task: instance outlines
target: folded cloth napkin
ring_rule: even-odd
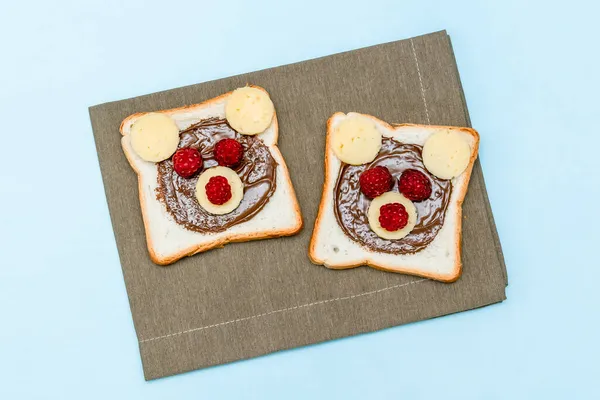
[[[506,272],[479,162],[475,165],[464,207],[463,236],[463,275],[456,283],[444,284],[416,277],[384,272],[365,267],[336,272],[310,263],[307,250],[322,191],[326,121],[335,111],[368,113],[388,122],[468,126],[469,119],[449,37],[444,31],[427,35],[256,72],[91,107],[90,113],[103,180],[142,360],[145,378],[153,379],[209,366],[257,356],[276,351],[348,336],[488,305],[505,299]],[[148,257],[138,195],[137,177],[127,162],[120,145],[119,125],[124,118],[132,113],[177,107],[202,102],[248,83],[259,85],[267,89],[276,107],[280,129],[279,146],[287,162],[303,213],[305,229],[294,237],[239,243],[184,259],[169,267],[155,266]],[[480,133],[485,147],[486,132]]]

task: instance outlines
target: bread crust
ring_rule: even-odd
[[[478,154],[480,136],[477,131],[471,128],[412,124],[390,124],[373,116],[365,114],[360,115],[373,119],[376,123],[382,124],[389,129],[396,130],[403,127],[451,128],[457,129],[470,135],[475,139],[468,166],[464,172],[467,183],[458,195],[457,206],[458,222],[455,232],[455,244],[457,255],[457,261],[451,274],[445,274],[425,273],[409,267],[394,267],[376,262],[367,256],[358,262],[349,264],[327,264],[316,256],[317,234],[321,226],[325,210],[326,194],[333,189],[335,182],[335,177],[331,177],[329,173],[330,154],[332,135],[332,124],[334,119],[345,114],[337,111],[327,120],[327,128],[325,152],[325,176],[321,200],[310,243],[308,255],[312,263],[325,266],[331,269],[348,269],[365,265],[380,270],[413,275],[448,283],[456,281],[462,273],[461,250],[462,228],[462,205],[465,198],[473,167]]]
[[[185,257],[190,256],[216,248],[223,248],[227,243],[241,242],[296,235],[303,227],[303,222],[299,205],[286,163],[277,145],[279,133],[277,116],[275,111],[273,118],[274,130],[275,134],[272,145],[268,145],[269,150],[277,157],[284,162],[278,163],[282,169],[285,180],[290,189],[290,197],[294,210],[295,222],[293,226],[287,229],[267,229],[251,233],[237,233],[224,236],[211,242],[191,246],[176,253],[166,256],[161,256],[156,250],[149,231],[149,217],[146,205],[142,196],[143,188],[143,180],[140,172],[127,148],[122,144],[123,151],[130,165],[138,177],[138,189],[148,251],[151,259],[156,265],[167,266]],[[151,112],[173,115],[177,113],[190,111],[203,108],[220,101],[232,93],[231,91],[200,103],[176,108],[156,111]],[[149,112],[131,114],[122,121],[119,129],[122,136],[125,136],[124,128],[134,119],[141,117]],[[267,91],[260,86],[248,85],[265,92]]]

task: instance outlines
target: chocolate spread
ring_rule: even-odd
[[[244,149],[244,155],[240,164],[234,169],[238,174],[244,186],[244,196],[238,207],[230,213],[222,215],[214,215],[209,213],[200,206],[195,195],[198,176],[191,178],[182,178],[174,171],[172,160],[168,159],[158,163],[158,177],[157,198],[165,204],[167,210],[177,222],[190,230],[200,232],[219,232],[239,223],[249,220],[263,208],[275,191],[276,187],[276,173],[277,163],[273,158],[268,148],[261,139],[254,136],[241,135],[230,127],[225,120],[212,118],[201,121],[180,132],[179,148],[186,147],[192,147],[199,150],[203,159],[203,170],[218,165],[213,156],[214,145],[221,139],[233,138],[239,141]]]
[[[422,160],[422,146],[401,143],[388,138],[383,138],[381,149],[377,157],[371,163],[357,166],[342,164],[335,187],[335,214],[339,225],[349,237],[372,250],[394,254],[404,254],[418,252],[431,243],[443,225],[452,189],[451,180],[442,180],[430,174],[426,169]],[[367,213],[371,201],[360,191],[359,176],[364,170],[377,166],[386,166],[394,178],[394,191],[398,191],[398,179],[403,171],[407,169],[415,169],[421,171],[432,181],[432,193],[429,199],[419,202],[414,202],[417,210],[417,223],[413,230],[406,237],[396,240],[383,239],[376,235],[370,228]]]

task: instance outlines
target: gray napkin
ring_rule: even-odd
[[[335,111],[368,113],[388,122],[469,126],[469,119],[449,38],[444,31],[284,66],[91,107],[90,114],[108,203],[141,354],[146,379],[153,379],[209,366],[257,356],[272,352],[357,334],[488,305],[505,299],[506,272],[479,162],[475,165],[464,207],[463,236],[463,276],[454,284],[443,284],[415,277],[383,272],[366,267],[336,272],[309,262],[307,250],[320,199],[323,179],[325,126],[328,117]],[[248,83],[259,85],[268,90],[276,106],[280,128],[280,148],[289,168],[303,214],[305,229],[294,237],[233,244],[182,260],[169,267],[156,266],[150,261],[146,247],[135,174],[128,164],[120,146],[119,123],[131,113],[171,108],[201,102]],[[486,133],[481,131],[482,141],[486,141]]]

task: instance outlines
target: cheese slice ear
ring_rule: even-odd
[[[332,147],[334,152],[339,159],[344,162],[351,165],[361,165],[372,161],[378,154],[382,144],[382,135],[371,120],[362,116],[352,116],[342,121],[334,129],[332,140]]]
[[[225,108],[225,112],[228,123],[237,131],[242,134],[249,135],[255,135],[264,132],[272,123],[274,112],[274,105],[266,91],[251,87],[243,87],[233,91],[227,100]]]
[[[177,148],[179,143],[179,130],[175,122],[169,116],[159,113],[149,113],[140,117],[132,124],[130,133],[131,137],[131,144],[136,154],[146,161],[155,162],[159,162],[169,158],[173,155]]]
[[[469,145],[457,131],[446,129],[434,133],[426,141],[423,148],[423,162],[428,171],[439,178],[444,179],[451,179],[459,175],[466,169],[469,164],[471,154],[471,150]]]

